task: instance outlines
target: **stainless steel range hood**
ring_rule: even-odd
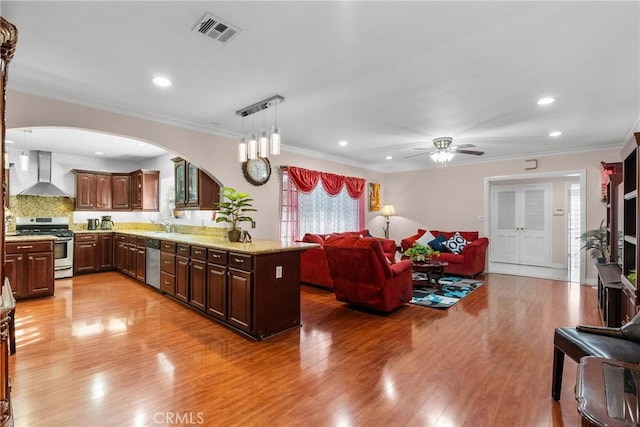
[[[51,182],[51,152],[45,151],[35,151],[37,158],[37,172],[38,182],[17,195],[40,196],[48,196],[71,197],[53,184]]]

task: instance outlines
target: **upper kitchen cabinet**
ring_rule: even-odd
[[[159,211],[159,171],[139,170],[129,173],[122,173],[100,172],[72,169],[75,175],[76,193],[75,210],[107,211],[116,210],[136,210]]]
[[[195,209],[212,210],[216,209],[220,199],[220,187],[211,177],[191,163],[178,157],[173,159],[174,163],[175,183],[175,209],[179,210],[190,209]]]
[[[131,210],[131,179],[130,174],[114,174],[111,178],[112,204],[112,208],[115,210]]]
[[[74,170],[73,171],[76,177],[76,210],[111,210],[111,175],[90,171]]]
[[[134,210],[157,211],[159,210],[159,171],[143,170],[139,170],[131,173],[131,206]]]

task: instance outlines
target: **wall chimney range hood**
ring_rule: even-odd
[[[51,152],[45,151],[36,151],[37,159],[37,178],[38,182],[19,193],[18,195],[25,196],[48,196],[69,197],[69,195],[64,192],[55,185],[51,183]]]

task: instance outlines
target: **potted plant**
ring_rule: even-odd
[[[603,219],[600,224],[599,228],[585,231],[585,232],[579,236],[583,244],[582,249],[589,250],[590,255],[600,264],[606,263],[610,256],[610,249],[607,240],[607,231]]]
[[[241,231],[238,227],[238,222],[249,221],[253,222],[253,219],[247,215],[247,212],[253,212],[257,211],[252,206],[253,199],[247,193],[237,192],[234,188],[228,187],[223,187],[223,197],[227,200],[219,202],[219,213],[216,217],[216,223],[221,222],[227,222],[231,227],[228,232],[229,241],[234,242],[240,241]]]
[[[414,242],[413,246],[408,249],[404,252],[404,256],[409,257],[413,261],[424,261],[433,257],[437,257],[439,254],[439,252],[434,250],[428,245],[424,245]]]

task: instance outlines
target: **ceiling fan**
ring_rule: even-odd
[[[453,138],[449,137],[441,137],[433,140],[433,143],[436,149],[434,149],[417,147],[413,149],[424,151],[431,150],[430,157],[436,162],[445,164],[453,158],[456,153],[476,155],[479,156],[484,154],[484,151],[474,150],[468,150],[468,149],[476,146],[473,144],[452,145]],[[419,156],[427,153],[417,153],[404,158],[409,158]]]

